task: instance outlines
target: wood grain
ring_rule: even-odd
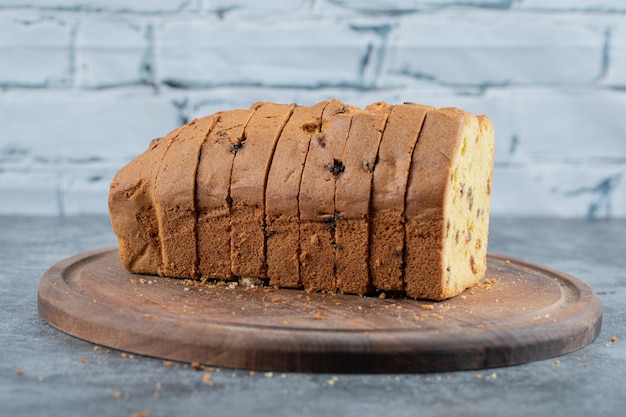
[[[79,338],[107,347],[161,358],[226,367],[281,371],[390,373],[464,370],[506,366],[555,357],[581,348],[592,342],[600,333],[602,312],[599,298],[590,287],[575,277],[532,263],[496,255],[489,255],[486,281],[450,300],[436,303],[391,296],[384,298],[334,294],[309,294],[301,290],[245,287],[212,282],[203,283],[128,273],[121,265],[116,248],[109,247],[71,257],[51,267],[42,277],[39,285],[38,302],[40,315],[54,327]]]

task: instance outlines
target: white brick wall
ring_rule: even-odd
[[[412,101],[441,106],[455,106],[490,115],[496,126],[497,142],[492,214],[503,216],[625,217],[626,209],[626,2],[619,0],[207,0],[93,0],[0,0],[0,214],[14,213],[58,215],[105,212],[109,180],[120,167],[147,147],[150,140],[164,134],[191,118],[264,100],[310,104],[333,96],[360,107],[382,99],[393,103]]]

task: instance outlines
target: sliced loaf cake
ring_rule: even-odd
[[[299,199],[300,221],[300,266],[302,285],[309,291],[321,291],[336,292],[335,237],[335,182],[343,173],[345,168],[341,159],[353,116],[362,110],[347,105],[337,100],[332,100],[326,107],[323,114],[321,132],[314,135],[311,141],[302,176]]]
[[[348,138],[341,159],[345,168],[343,173],[337,177],[335,199],[337,216],[335,234],[336,247],[337,287],[340,292],[364,294],[371,290],[370,276],[368,267],[370,239],[370,202],[373,174],[375,167],[381,138],[392,106],[385,103],[376,103],[367,107],[364,112],[357,113],[353,116]]]
[[[266,223],[267,245],[266,255],[268,268],[267,274],[271,285],[296,288],[301,286],[299,256],[299,228],[300,222],[298,206],[298,199],[303,170],[312,136],[321,130],[322,114],[328,102],[324,101],[311,107],[305,106],[297,106],[282,132],[277,144],[269,173],[266,192]]]
[[[180,277],[195,277],[199,275],[197,268],[196,237],[195,184],[199,153],[203,143],[217,118],[214,114],[203,118],[196,119],[186,125],[170,143],[161,162],[157,178],[155,192],[155,202],[163,262],[163,274],[167,276]]]
[[[369,266],[374,288],[387,291],[400,291],[404,289],[404,210],[406,189],[413,151],[419,135],[426,112],[433,107],[413,104],[402,104],[394,107],[389,117],[380,146],[373,179],[370,254]]]
[[[253,106],[256,110],[245,129],[244,137],[234,159],[231,180],[231,194],[232,204],[230,217],[231,225],[231,271],[237,276],[262,278],[267,278],[267,267],[265,255],[266,240],[265,229],[265,194],[268,174],[277,141],[295,106],[290,104],[261,103]]]
[[[232,279],[230,255],[230,189],[231,175],[235,153],[241,146],[244,130],[254,111],[253,109],[238,109],[229,111],[218,113],[216,123],[203,145],[200,154],[196,178],[197,238],[197,249],[200,275],[204,277],[227,279]]]

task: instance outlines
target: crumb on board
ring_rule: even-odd
[[[434,310],[434,306],[429,304],[425,304],[421,306],[423,310]]]
[[[202,382],[203,383],[207,385],[212,386],[214,385],[214,382],[212,380],[212,376],[210,373],[206,373],[203,375]]]
[[[16,371],[16,375],[18,376],[22,376],[24,375],[24,371],[21,369],[17,369]]]
[[[173,362],[168,360],[164,361],[163,360],[163,365],[167,367],[171,367],[173,366]]]

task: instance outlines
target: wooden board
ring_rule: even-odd
[[[132,274],[122,268],[115,248],[105,248],[71,257],[51,267],[43,276],[39,284],[38,305],[41,316],[54,327],[79,338],[115,349],[167,359],[226,367],[281,371],[390,373],[445,371],[497,367],[550,358],[576,350],[592,342],[600,333],[602,312],[600,302],[594,291],[579,279],[539,265],[489,254],[486,281],[445,302],[418,301],[401,297],[363,297],[351,295],[309,294],[300,290],[246,287],[212,282],[204,283]]]

